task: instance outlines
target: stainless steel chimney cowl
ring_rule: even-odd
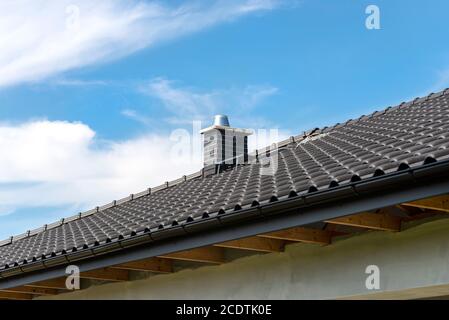
[[[229,120],[227,115],[223,115],[219,114],[214,116],[214,126],[230,127]]]

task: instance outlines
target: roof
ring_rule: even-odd
[[[278,168],[274,175],[261,175],[261,164],[241,165],[217,174],[205,177],[199,172],[111,203],[9,239],[0,243],[0,278],[14,275],[38,263],[46,267],[46,260],[61,264],[68,262],[67,257],[85,258],[100,253],[127,249],[118,243],[125,241],[130,243],[144,235],[153,241],[163,237],[178,235],[177,230],[221,214],[231,216],[248,208],[266,205],[280,206],[285,201],[292,198],[307,198],[321,191],[379,178],[413,168],[419,168],[430,163],[449,161],[449,89],[380,111],[335,126],[312,130],[306,133],[278,143]],[[320,201],[329,200],[321,197]]]

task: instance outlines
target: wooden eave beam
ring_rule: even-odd
[[[58,278],[54,279],[51,279],[37,282],[26,285],[24,286],[28,287],[43,288],[48,289],[67,290],[66,283],[66,279],[64,278]]]
[[[253,251],[264,252],[283,252],[285,245],[285,241],[277,239],[262,238],[255,236],[251,237],[234,240],[216,244],[214,246],[220,247],[237,249]]]
[[[402,204],[403,206],[418,207],[416,208],[429,209],[439,211],[446,213],[449,213],[449,196],[447,195],[442,195],[444,196],[439,196],[431,198],[419,200]]]
[[[127,270],[140,271],[160,273],[169,273],[173,272],[173,260],[169,259],[157,258],[152,258],[148,259],[129,262],[111,267],[112,268]]]
[[[276,239],[299,242],[311,243],[323,245],[328,245],[331,241],[331,234],[330,232],[317,229],[299,227],[294,228],[286,229],[259,235],[259,237],[265,238]]]
[[[325,221],[327,223],[342,225],[371,229],[375,230],[394,231],[400,231],[401,223],[401,219],[397,217],[386,214],[364,213],[347,216]]]
[[[59,293],[57,289],[51,289],[34,287],[23,286],[19,287],[6,289],[2,289],[1,292],[17,293],[21,293],[37,295],[55,295]]]
[[[128,270],[124,270],[111,268],[100,268],[102,269],[98,269],[89,271],[81,272],[80,277],[81,278],[94,280],[111,281],[128,281],[129,279],[129,272]]]
[[[158,257],[161,258],[189,261],[196,262],[218,264],[225,263],[224,249],[219,247],[209,246],[208,247],[204,247],[183,251],[168,254]]]
[[[24,293],[10,292],[0,291],[0,299],[17,300],[31,300],[33,297],[33,295],[31,294]]]

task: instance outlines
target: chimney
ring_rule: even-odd
[[[248,136],[253,133],[249,130],[230,127],[229,121],[227,115],[216,115],[214,118],[214,124],[211,126],[200,131],[204,138],[203,140],[204,152],[204,170],[211,173],[215,173],[223,169],[248,162]]]

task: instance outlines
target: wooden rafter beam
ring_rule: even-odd
[[[220,264],[225,262],[224,249],[219,247],[209,246],[211,247],[204,247],[183,251],[168,254],[158,257],[161,258],[165,258],[169,259],[189,261],[216,264]]]
[[[414,207],[406,206],[399,204],[397,205],[395,205],[395,207],[402,211],[405,215],[410,216],[416,214],[422,213],[424,211],[419,208]]]
[[[401,204],[405,206],[415,207],[424,209],[428,209],[445,212],[445,213],[449,213],[449,195],[442,195],[444,196],[439,196],[427,199],[424,199],[406,203]]]
[[[129,279],[129,272],[128,270],[124,270],[111,268],[100,268],[102,269],[98,269],[90,271],[81,272],[80,277],[80,278],[96,280],[109,281],[128,281]]]
[[[127,270],[140,271],[160,273],[169,273],[173,272],[173,260],[160,258],[151,258],[143,260],[130,262],[114,266],[112,268]]]
[[[64,278],[57,278],[55,279],[51,279],[37,282],[29,284],[30,285],[25,285],[26,287],[43,288],[48,289],[67,290],[66,283],[66,279]]]
[[[8,292],[0,291],[0,299],[17,300],[29,300],[33,298],[33,296],[32,294],[22,293],[12,292]]]
[[[21,286],[21,287],[12,288],[6,289],[2,289],[1,292],[20,293],[30,294],[37,295],[55,295],[59,293],[57,289],[38,288],[36,287]]]
[[[302,227],[296,227],[294,228],[286,229],[259,235],[259,237],[299,242],[312,243],[323,245],[329,244],[331,241],[331,234],[330,232],[317,229],[306,228]]]
[[[364,213],[347,216],[325,221],[327,223],[358,227],[377,230],[394,231],[400,231],[401,223],[401,219],[397,217],[386,214]]]
[[[234,240],[216,244],[213,246],[228,248],[247,250],[253,251],[264,252],[283,252],[285,245],[285,241],[277,239],[262,238],[255,236],[251,237]]]

